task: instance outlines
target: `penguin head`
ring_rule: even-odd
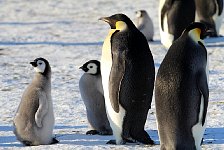
[[[125,31],[127,29],[134,29],[136,28],[132,21],[125,15],[123,14],[117,14],[113,15],[109,17],[103,17],[98,20],[102,20],[106,22],[110,25],[111,29],[113,29],[121,31]]]
[[[49,63],[46,59],[42,58],[37,58],[33,61],[29,63],[34,67],[34,70],[38,73],[45,75],[47,75],[50,71],[51,73],[51,69]]]
[[[144,10],[139,10],[135,12],[137,18],[139,18],[143,17],[148,13]]]
[[[78,69],[81,69],[85,72],[92,75],[96,75],[100,74],[100,62],[97,60],[91,60],[89,61],[84,64]]]
[[[207,35],[208,37],[208,33],[209,33],[205,24],[198,22],[194,22],[192,23],[184,30],[182,35],[186,35],[187,34],[192,40],[196,42],[200,41],[204,41],[203,40]]]

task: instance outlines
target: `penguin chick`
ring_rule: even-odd
[[[140,11],[136,11],[136,20],[137,18],[136,27],[139,28],[137,29],[141,31],[148,41],[153,41],[154,32],[154,28],[153,23],[147,12],[144,10],[138,10]]]
[[[27,146],[33,146],[51,144],[58,143],[58,140],[54,139],[52,134],[53,134],[54,123],[55,119],[54,120],[53,106],[51,96],[51,68],[48,61],[43,58],[38,58],[29,63],[33,66],[36,73],[30,85],[26,89],[22,96],[22,98],[19,106],[13,121],[14,133],[20,142]]]
[[[208,58],[207,51],[203,43],[203,39],[208,35],[207,30],[204,24],[200,23],[192,23],[187,27],[179,38],[172,44],[160,66],[157,74],[155,88],[155,97],[156,115],[158,127],[161,149],[199,150],[201,149],[201,144],[206,125],[206,118],[209,94],[208,83],[208,63],[207,65]]]
[[[79,87],[82,99],[83,100],[86,107],[87,117],[90,126],[91,126],[92,130],[86,132],[86,134],[90,134],[95,135],[93,134],[108,135],[112,135],[112,130],[109,123],[106,113],[105,102],[103,93],[102,80],[100,70],[100,62],[96,60],[90,60],[84,64],[79,68],[81,69],[85,72],[82,76],[79,81]]]
[[[123,14],[116,14],[109,17],[104,17],[99,19],[106,22],[110,25],[110,29],[108,35],[104,41],[101,59],[101,71],[103,87],[108,118],[116,141],[110,140],[107,144],[125,144],[125,142],[136,141],[145,144],[155,144],[144,128],[148,112],[151,107],[152,98],[154,85],[155,71],[153,57],[149,48],[148,43],[144,35],[140,32],[129,18]]]

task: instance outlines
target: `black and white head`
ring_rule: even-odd
[[[137,18],[141,18],[147,15],[147,12],[144,10],[139,10],[135,12]]]
[[[211,31],[207,30],[207,28],[205,24],[198,22],[194,22],[192,23],[184,30],[182,34],[183,36],[188,35],[191,39],[197,43],[200,41],[201,42],[203,42],[203,39],[207,36],[208,36]]]
[[[79,68],[81,69],[85,72],[92,75],[96,75],[100,74],[100,62],[97,60],[91,60],[89,61],[84,64]]]
[[[42,58],[37,58],[33,61],[29,63],[34,67],[34,69],[36,72],[46,76],[47,75],[51,72],[51,69],[49,63],[46,59]]]
[[[109,17],[103,17],[98,20],[102,20],[106,22],[110,25],[111,29],[114,29],[120,31],[125,31],[127,29],[136,29],[135,25],[133,23],[126,15],[122,14],[117,14],[113,15]]]

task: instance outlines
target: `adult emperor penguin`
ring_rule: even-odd
[[[139,30],[142,32],[148,41],[153,41],[154,32],[154,28],[153,23],[147,12],[144,10],[138,10],[140,11],[136,11],[136,26],[138,29]]]
[[[108,23],[111,28],[103,44],[101,62],[101,70],[107,115],[116,140],[112,140],[107,143],[112,144],[123,144],[127,141],[137,141],[146,144],[154,144],[150,137],[144,129],[148,111],[151,107],[152,98],[154,85],[155,71],[153,58],[146,39],[144,35],[138,30],[130,19],[125,14],[116,14],[109,17],[104,17],[99,19]]]
[[[31,62],[30,63],[34,68],[36,72],[34,78],[29,86],[28,86],[23,94],[20,104],[13,121],[14,129],[14,133],[20,142],[27,146],[31,146],[51,144],[59,142],[54,138],[52,134],[54,126],[54,118],[52,101],[51,96],[51,68],[48,61],[43,58],[38,58]]]
[[[190,23],[194,22],[195,18],[195,4],[194,0],[160,0],[159,9],[159,18],[160,32],[161,42],[167,49],[170,47],[174,40],[175,40],[181,35],[184,30]]]
[[[197,150],[201,149],[201,144],[206,124],[206,116],[209,96],[208,81],[207,51],[203,43],[203,39],[207,34],[205,25],[201,23],[191,23],[184,31],[180,38],[179,38],[172,44],[167,53],[159,68],[156,80],[155,89],[155,99],[156,113],[161,149],[169,150],[173,149],[182,150]]]
[[[92,130],[86,132],[86,134],[90,134],[95,135],[93,134],[108,135],[112,135],[112,130],[109,123],[106,112],[105,103],[103,92],[102,81],[100,69],[100,62],[96,60],[90,60],[84,64],[79,68],[81,69],[85,72],[81,77],[79,81],[79,87],[82,99],[83,100],[86,107],[87,117],[89,123]]]
[[[211,37],[215,37],[219,36],[219,30],[221,26],[223,17],[224,16],[223,9],[223,0],[195,0],[196,6],[196,21],[199,21],[205,24],[212,32],[210,32],[209,36]]]

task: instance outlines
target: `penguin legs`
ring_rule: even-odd
[[[135,114],[129,113],[127,113],[124,119],[123,130],[122,136],[125,141],[128,142],[137,142],[135,141],[145,144],[153,145],[154,143],[154,142],[150,137],[146,131],[144,130],[145,120],[140,118],[135,120],[135,115],[137,115],[137,117],[141,117],[135,112]]]

